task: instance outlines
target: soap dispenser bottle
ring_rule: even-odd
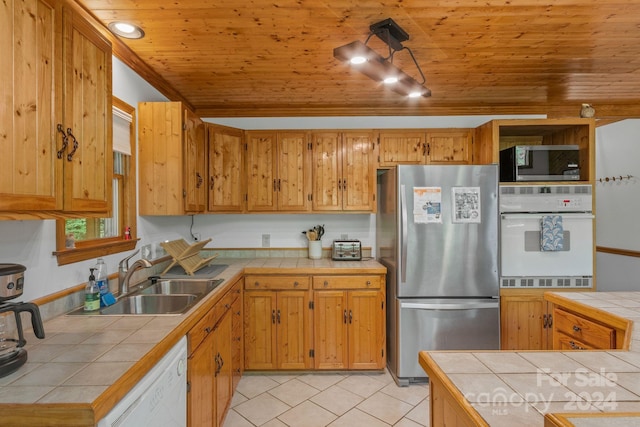
[[[100,292],[97,284],[95,280],[94,272],[95,268],[90,268],[90,274],[88,282],[86,286],[85,291],[84,311],[94,311],[100,309]]]

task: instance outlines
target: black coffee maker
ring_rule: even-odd
[[[22,327],[21,312],[27,312],[31,313],[31,320],[34,333],[37,338],[43,339],[45,334],[38,306],[32,303],[14,302],[6,302],[19,296],[23,293],[25,267],[18,264],[0,264],[0,377],[4,377],[15,371],[27,361],[27,351],[23,348],[26,343]],[[3,313],[14,312],[15,328],[12,328],[8,321],[10,318]]]

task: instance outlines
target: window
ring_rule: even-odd
[[[136,206],[135,151],[131,148],[135,146],[135,108],[114,97],[113,102],[113,192],[112,215],[107,218],[76,218],[56,221],[56,242],[57,249],[54,253],[58,259],[58,266],[134,249],[137,241],[136,234]]]

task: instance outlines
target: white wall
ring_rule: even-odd
[[[596,181],[596,245],[601,246],[640,251],[640,119],[630,119],[596,128],[596,179],[602,178],[604,182]],[[597,286],[600,291],[617,290],[640,290],[640,258],[602,253],[598,253],[596,260]],[[619,176],[633,175],[633,178],[620,180]],[[605,177],[616,177],[616,180],[604,181]]]

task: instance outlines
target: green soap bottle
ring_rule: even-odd
[[[86,286],[85,291],[84,311],[97,311],[100,307],[100,293],[98,285],[96,284],[95,277],[93,273],[95,269],[90,267],[90,273],[89,280]]]

